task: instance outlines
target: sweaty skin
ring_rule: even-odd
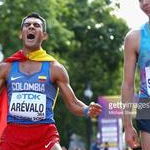
[[[134,85],[135,77],[136,65],[138,58],[140,41],[141,39],[140,34],[140,30],[131,30],[126,36],[124,44],[124,74],[122,86],[122,102],[125,103],[131,103],[133,98],[134,92]],[[125,133],[125,138],[126,142],[131,148],[135,148],[139,146],[140,145],[137,132],[133,126],[131,118],[131,116],[126,114],[123,119],[124,123]],[[141,142],[143,150],[150,150],[149,142],[150,140],[150,134],[147,132],[141,131],[141,136],[142,142]],[[139,4],[142,11],[143,11],[148,17],[150,21],[150,0],[139,0]]]
[[[57,62],[51,62],[51,71],[49,72],[51,77],[51,82],[55,84],[59,87],[61,95],[63,96],[66,105],[70,111],[74,114],[78,116],[85,116],[85,109],[87,106],[81,101],[76,97],[70,85],[68,73],[63,65]],[[20,38],[22,40],[23,44],[23,53],[28,56],[28,53],[33,52],[42,48],[41,45],[43,41],[47,39],[47,33],[43,31],[42,22],[40,19],[32,17],[26,19],[23,26],[21,31]],[[42,63],[30,60],[25,60],[27,61],[20,62],[19,65],[19,70],[24,73],[28,75],[30,75],[34,73],[39,71]],[[7,85],[6,84],[7,78],[9,73],[11,69],[11,63],[3,62],[0,65],[0,89]],[[88,115],[91,117],[95,117],[99,115],[101,111],[101,107],[99,104],[95,103],[90,103],[88,111]],[[52,148],[52,150],[61,150],[60,144],[56,142]]]

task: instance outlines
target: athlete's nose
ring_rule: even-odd
[[[31,29],[36,28],[33,26],[35,25],[31,23],[29,27],[29,29]]]

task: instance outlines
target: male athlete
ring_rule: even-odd
[[[8,98],[8,106],[9,104],[7,119],[7,126],[4,131],[2,137],[1,141],[0,150],[61,150],[61,147],[59,143],[59,135],[55,125],[53,109],[57,95],[58,87],[63,97],[66,105],[71,112],[76,115],[80,116],[84,116],[95,117],[100,114],[101,110],[101,106],[96,103],[93,103],[88,106],[76,98],[75,94],[70,86],[69,79],[67,72],[63,65],[59,63],[53,58],[47,54],[42,48],[42,42],[47,39],[46,26],[46,22],[41,16],[36,13],[32,13],[26,17],[22,20],[20,37],[23,42],[23,48],[10,58],[0,64],[0,89],[6,86]]]
[[[141,114],[139,115],[139,109],[138,112],[137,126],[141,133],[141,140],[142,150],[150,150],[150,113],[145,113],[147,106],[150,110],[150,104],[148,107],[147,103],[150,99],[150,28],[149,21],[142,25],[140,29],[130,31],[127,35],[125,39],[124,48],[124,77],[122,87],[122,101],[125,103],[131,103],[133,98],[134,92],[134,86],[135,74],[136,66],[137,64],[140,72],[140,87],[139,102],[142,104],[141,107],[143,106],[142,111],[140,111]],[[138,135],[132,124],[131,116],[128,114],[124,114],[124,118],[125,138],[128,145],[132,148],[137,148],[140,144],[140,142],[138,138]],[[139,0],[140,7],[143,12],[148,16],[150,21],[150,0]]]

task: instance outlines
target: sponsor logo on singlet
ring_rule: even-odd
[[[19,82],[14,82],[16,83],[12,83],[12,91],[30,91],[41,92],[45,92],[45,84],[43,83],[31,83],[23,82],[25,83]]]
[[[43,83],[37,83],[19,82],[16,82],[12,83],[12,94],[10,102],[9,113],[13,116],[21,118],[25,118],[29,119],[33,121],[38,121],[46,118],[46,99],[45,88],[45,84]],[[14,80],[18,78],[19,77],[16,77],[12,79]],[[23,92],[25,91],[30,91],[28,92]]]
[[[10,102],[9,113],[13,116],[18,117],[31,119],[33,121],[38,121],[44,119],[45,119],[46,115],[46,95],[44,94],[33,92],[14,92],[16,93],[12,93],[11,101]]]

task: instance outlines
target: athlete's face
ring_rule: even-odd
[[[24,47],[31,50],[36,50],[40,49],[41,45],[44,39],[45,40],[47,37],[47,33],[45,32],[43,32],[42,21],[40,19],[36,18],[27,18],[24,23],[22,29],[21,36],[20,36],[23,41]]]
[[[147,16],[150,17],[150,0],[139,0],[140,7]]]

